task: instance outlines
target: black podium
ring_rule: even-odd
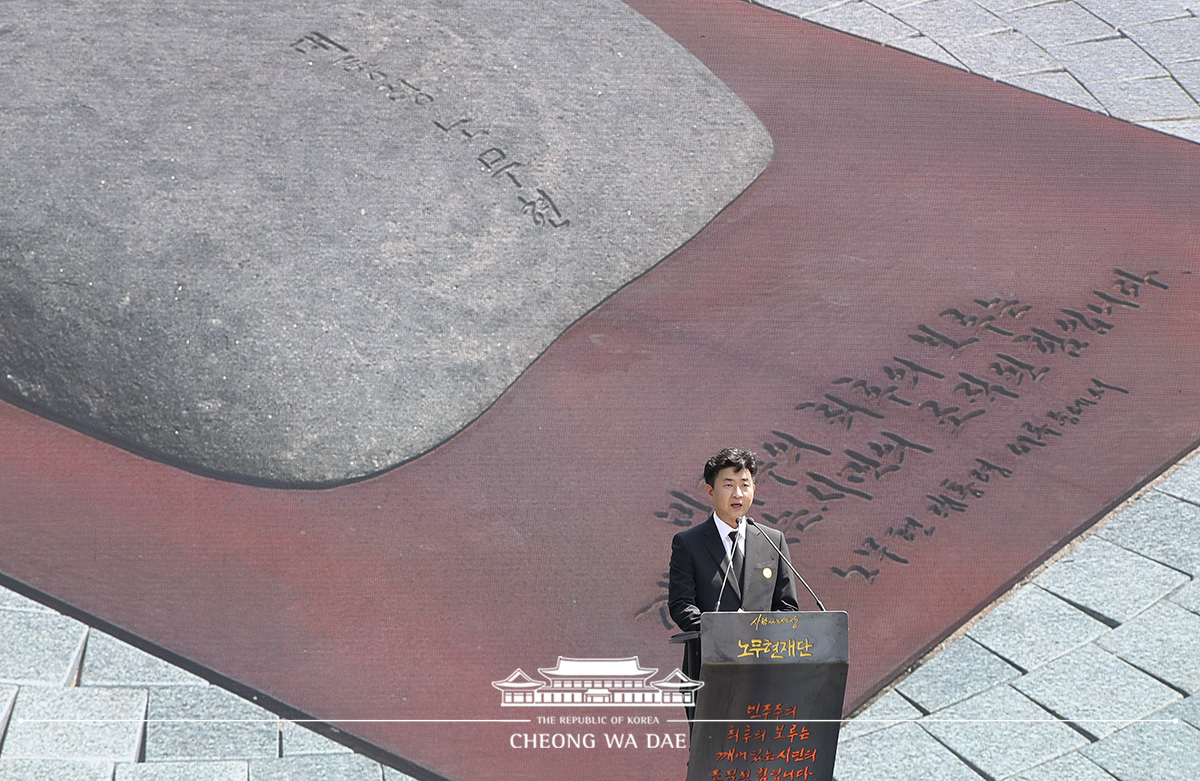
[[[848,669],[848,615],[842,611],[817,612],[714,612],[703,614],[700,639],[702,689],[698,690],[687,781],[711,781],[715,778],[780,778],[798,781],[832,781],[836,747]]]

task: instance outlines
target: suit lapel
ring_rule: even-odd
[[[745,568],[745,594],[742,606],[766,604],[766,607],[756,607],[755,609],[770,610],[775,586],[775,579],[779,575],[775,571],[778,555],[766,538],[762,528],[748,529],[747,538]],[[769,579],[763,573],[765,567],[769,567],[773,570]]]
[[[742,591],[737,577],[727,571],[729,567],[729,561],[717,527],[719,521],[715,522],[711,514],[705,522],[704,543],[715,564],[725,584],[724,588],[732,592],[738,599],[740,604],[742,600]]]

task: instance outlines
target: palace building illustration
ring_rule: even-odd
[[[492,682],[492,686],[502,693],[502,706],[604,706],[609,705],[632,706],[695,705],[695,691],[705,684],[688,678],[677,668],[659,681],[650,681],[658,672],[658,668],[641,668],[638,657],[607,659],[572,659],[559,656],[556,667],[537,669],[546,680],[533,679],[519,668],[503,680]]]

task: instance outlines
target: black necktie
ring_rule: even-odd
[[[732,575],[736,578],[740,592],[742,588],[742,578],[744,561],[744,557],[737,544],[737,528],[729,533],[729,537],[731,542],[732,568]]]

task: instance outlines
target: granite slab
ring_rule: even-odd
[[[992,778],[1005,778],[1089,743],[1087,739],[1008,685],[1000,685],[927,717],[920,722],[922,727],[952,750]],[[1011,750],[1013,745],[1021,746],[1021,751]]]
[[[300,755],[349,753],[351,749],[322,735],[305,725],[283,719],[280,723],[281,733],[281,755],[285,757]]]
[[[1014,679],[1021,674],[1019,670],[969,637],[964,636],[956,640],[898,684],[897,690],[930,713],[965,699],[997,684]]]
[[[1017,666],[1024,672],[1058,657],[1106,632],[1108,628],[1102,623],[1039,587],[1031,585],[1021,589],[995,608],[968,631],[967,635],[1008,662]]]
[[[117,763],[113,781],[248,781],[248,763],[244,761],[198,761],[126,763]]]
[[[207,686],[209,682],[180,668],[100,631],[93,628],[89,633],[80,673],[79,686],[165,686],[186,685]]]
[[[1085,81],[1088,88],[1112,115],[1136,122],[1187,119],[1200,116],[1200,105],[1182,88],[1174,77],[1166,74],[1157,77],[1126,81]]]
[[[1074,1],[1045,4],[1030,4],[1000,12],[999,15],[1032,40],[1044,47],[1115,36],[1116,30]]]
[[[416,781],[413,777],[407,774],[389,767],[385,766],[383,768],[383,775],[384,781]]]
[[[16,592],[0,587],[0,609],[11,610],[17,610],[37,612],[54,612],[49,608]]]
[[[1154,487],[1158,491],[1189,502],[1193,504],[1200,504],[1200,458],[1193,458],[1180,465]],[[1192,67],[1200,74],[1200,63],[1193,63]],[[1198,79],[1195,86],[1200,87],[1200,79]]]
[[[1098,639],[1097,644],[1137,667],[1190,694],[1200,693],[1200,617],[1169,601],[1162,601],[1127,623]]]
[[[84,624],[62,615],[28,611],[0,610],[0,683],[64,686],[76,678],[88,630]]]
[[[1052,47],[1048,51],[1074,75],[1085,83],[1104,82],[1157,77],[1167,75],[1167,70],[1133,42],[1124,37],[1112,37]]]
[[[1161,710],[1155,714],[1155,719],[1180,719],[1195,727],[1200,728],[1200,695],[1191,695]]]
[[[903,697],[894,691],[889,691],[840,728],[838,737],[839,743],[854,739],[870,733],[889,728],[903,721],[916,721],[924,714]]]
[[[1185,0],[1080,0],[1081,4],[1097,16],[1116,27],[1125,27],[1189,16],[1189,3]]]
[[[6,3],[0,65],[0,226],[0,389],[7,398],[133,451],[209,474],[265,484],[332,484],[379,472],[431,449],[475,419],[573,321],[689,239],[757,177],[773,154],[762,123],[698,59],[618,0],[484,0],[336,5],[309,0],[177,6],[142,0],[100,6],[15,0]]]
[[[1097,532],[1097,536],[1188,574],[1195,578],[1200,578],[1200,507],[1153,490],[1116,514]]]
[[[0,759],[0,781],[113,781],[114,767],[113,762],[81,760],[26,759]]]
[[[276,760],[253,760],[249,763],[250,781],[307,781],[317,777],[325,781],[383,781],[383,768],[379,763],[357,754],[343,755],[305,756],[286,757]]]
[[[925,34],[939,40],[949,40],[1001,31],[1009,28],[1009,24],[971,0],[932,0],[928,2],[903,5],[892,10],[893,15]]]
[[[1169,600],[1194,613],[1200,615],[1200,581],[1193,579],[1168,596]]]
[[[1200,19],[1193,14],[1174,19],[1133,26],[1125,32],[1152,56],[1167,66],[1169,71],[1171,63],[1200,60]]]
[[[1060,597],[1117,623],[1125,622],[1189,580],[1187,575],[1094,536],[1079,545],[1049,567],[1034,580],[1036,584]]]
[[[15,685],[0,685],[0,738],[3,734],[3,731],[8,725],[11,712],[19,687]]]
[[[1058,71],[1009,76],[1003,79],[1006,83],[1093,111],[1103,112],[1104,108],[1068,71]]]
[[[1073,752],[1022,772],[1012,777],[1012,781],[1072,781],[1115,781],[1113,777],[1099,766],[1079,753]]]
[[[14,759],[82,760],[110,762],[132,762],[137,760],[141,748],[147,697],[145,690],[122,688],[57,688],[41,686],[24,686],[18,694],[0,752],[0,761]]]
[[[279,756],[279,719],[269,712],[231,693],[216,687],[185,686],[149,688],[144,759],[155,762],[178,760],[221,760],[275,758]]]
[[[1182,698],[1180,694],[1159,681],[1093,644],[1087,644],[1021,677],[1012,683],[1014,687],[1044,708],[1097,738],[1101,738]]]
[[[834,773],[835,781],[856,781],[878,777],[881,768],[902,768],[905,774],[928,781],[979,781],[979,776],[927,732],[914,724],[901,724],[871,733],[839,745]]]
[[[1081,749],[1084,755],[1121,781],[1193,781],[1200,776],[1200,730],[1184,722],[1172,723],[1139,723],[1131,725],[1096,743]]]

